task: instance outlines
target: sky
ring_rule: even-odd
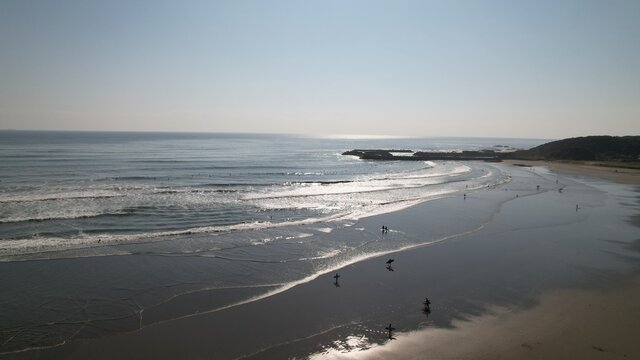
[[[556,138],[601,134],[616,135],[640,135],[640,1],[601,0],[471,1],[379,1],[375,0],[267,1],[57,0],[0,0],[0,129],[288,133],[309,135],[362,134],[389,136],[462,136]]]

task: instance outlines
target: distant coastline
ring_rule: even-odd
[[[475,151],[447,152],[428,152],[403,149],[399,150],[373,149],[358,149],[346,151],[342,154],[355,156],[365,160],[392,160],[413,161],[456,160],[462,161],[467,160],[498,162],[505,160],[588,161],[595,161],[602,162],[603,166],[618,166],[634,168],[640,168],[640,136],[625,136],[621,137],[607,136],[589,136],[585,137],[571,138],[546,143],[527,150],[506,149],[501,145],[495,145],[493,149],[487,149]]]

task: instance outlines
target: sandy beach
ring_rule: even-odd
[[[614,288],[605,290],[579,290],[555,289],[544,292],[539,297],[539,302],[533,308],[520,311],[508,308],[494,308],[487,314],[463,321],[456,321],[454,329],[430,329],[404,334],[389,344],[359,352],[344,354],[337,352],[317,356],[326,359],[548,359],[633,359],[640,357],[640,347],[637,343],[636,334],[640,333],[640,304],[640,276],[628,276]],[[509,164],[521,164],[534,167],[544,166],[560,174],[601,179],[624,184],[640,184],[640,171],[626,168],[606,167],[583,163],[508,160]],[[638,240],[631,247],[640,249]],[[640,221],[634,217],[635,226],[640,226]]]
[[[509,164],[518,164],[530,166],[543,166],[555,171],[571,175],[595,177],[618,183],[627,184],[640,184],[640,170],[632,168],[620,167],[613,164],[607,164],[607,166],[598,165],[598,163],[588,162],[549,161],[513,160],[504,160]]]
[[[638,268],[637,223],[637,192],[634,187],[591,178],[587,181],[570,174],[550,172],[545,169],[505,166],[512,177],[510,183],[469,193],[466,197],[444,197],[399,211],[364,218],[348,228],[335,230],[326,236],[339,239],[354,234],[358,228],[380,237],[378,241],[400,241],[401,237],[417,236],[453,222],[462,230],[423,245],[353,263],[299,283],[290,288],[229,306],[215,307],[220,298],[247,297],[238,289],[225,292],[198,292],[180,296],[162,306],[145,311],[138,321],[145,325],[131,332],[121,322],[108,325],[123,327],[116,335],[81,334],[57,346],[3,354],[7,358],[26,359],[35,358],[96,359],[130,358],[185,359],[214,358],[218,359],[347,358],[467,359],[518,358],[633,358],[639,352],[631,337],[637,333]],[[192,260],[161,258],[141,255],[135,260],[151,266],[159,261],[166,261],[174,271],[192,266]],[[38,262],[38,269],[73,269],[84,260],[63,260]],[[102,257],[91,262],[127,268],[126,257]],[[32,262],[4,265],[15,273],[32,271]],[[432,300],[431,313],[422,311],[425,296]],[[387,224],[391,232],[385,235],[379,234],[380,224]],[[391,323],[395,329],[391,341],[385,328]],[[384,263],[394,258],[391,270]],[[337,284],[332,276],[337,272],[340,276]]]
[[[538,305],[528,310],[514,312],[508,309],[497,308],[492,310],[491,314],[455,323],[455,329],[430,329],[402,335],[387,345],[356,353],[346,354],[326,354],[317,358],[334,359],[542,359],[634,359],[640,357],[640,348],[637,344],[636,334],[640,333],[640,325],[637,320],[640,316],[640,307],[637,301],[640,297],[640,278],[636,277],[616,288],[606,291],[556,290],[543,294]]]
[[[204,360],[349,360],[640,359],[640,110],[640,1],[236,1],[40,1],[0,0],[0,360]]]

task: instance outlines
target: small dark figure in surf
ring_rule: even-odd
[[[391,326],[391,322],[388,327],[385,327],[386,330],[388,330],[388,335],[389,339],[393,339],[392,335],[392,331],[396,329]]]
[[[537,190],[540,190],[540,185],[537,185]]]
[[[580,210],[579,209],[579,205],[577,203],[576,205],[576,211]]]
[[[424,307],[425,314],[426,313],[430,313],[430,305],[431,303],[429,299],[427,298],[426,297],[424,303],[423,301]]]
[[[340,286],[338,280],[340,276],[337,272],[333,277],[335,279],[334,286],[338,287]]]
[[[384,233],[388,233],[388,227],[384,225],[382,227],[382,232]]]
[[[463,194],[463,199],[466,199],[467,195],[465,194]]]

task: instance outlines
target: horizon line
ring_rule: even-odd
[[[315,134],[293,133],[265,132],[221,131],[204,131],[182,130],[98,130],[76,129],[72,130],[68,129],[30,129],[0,128],[0,132],[48,132],[71,133],[124,133],[157,134],[212,134],[235,135],[264,135],[283,136],[307,138],[343,140],[382,140],[386,139],[391,140],[401,140],[439,138],[448,138],[509,139],[542,140],[556,140],[561,138],[540,137],[504,136],[488,136],[424,135],[413,136],[403,135],[358,134]],[[594,136],[634,136],[632,135],[603,135],[579,135],[571,137]]]

